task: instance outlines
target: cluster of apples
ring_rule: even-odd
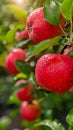
[[[40,42],[47,39],[53,38],[57,36],[61,36],[62,35],[62,31],[59,26],[53,25],[49,23],[45,20],[43,11],[43,7],[41,7],[36,9],[28,16],[28,17],[26,21],[26,26],[25,30],[21,31],[22,32],[17,32],[15,38],[16,36],[17,41],[18,40],[22,38],[29,38],[34,41],[34,42],[38,44]],[[60,24],[63,29],[64,27],[64,19],[62,15],[60,17]]]
[[[35,75],[37,83],[44,89],[46,89],[55,93],[62,94],[63,94],[69,90],[73,85],[73,58],[70,58],[72,57],[61,54],[45,54],[38,60],[35,69]],[[21,32],[17,32],[16,35],[16,39],[18,40],[22,38],[29,38],[34,41],[35,44],[40,44],[41,41],[48,39],[53,38],[57,36],[61,36],[62,35],[62,31],[59,26],[53,25],[49,23],[45,20],[43,11],[43,7],[42,7],[33,11],[28,17],[26,21],[26,29]],[[32,105],[29,105],[28,101],[29,102],[33,102],[33,98],[31,97],[32,93],[32,88],[29,84],[29,86],[25,87],[18,92],[17,91],[17,96],[22,102],[21,109],[20,107],[20,112],[23,118],[30,121],[34,120],[38,118],[40,114],[40,109],[38,106],[40,105],[36,105],[39,103],[32,103]],[[23,50],[18,48],[14,50],[7,56],[5,66],[6,70],[10,72],[11,74],[15,74],[19,73],[15,65],[15,61],[18,60],[22,60],[23,62],[26,58],[26,52]],[[60,20],[60,24],[64,29],[64,19],[62,15],[61,14]],[[25,101],[26,101],[28,102],[24,102]]]
[[[23,118],[24,119],[28,121],[33,121],[37,119],[39,117],[40,113],[40,106],[38,101],[34,100],[33,96],[32,95],[33,91],[33,87],[29,84],[28,85],[18,90],[16,93],[17,98],[21,101],[20,112],[20,113]],[[15,75],[19,73],[19,71],[17,69],[15,64],[16,60],[19,60],[24,61],[26,56],[26,52],[24,50],[17,48],[13,50],[13,51],[8,54],[5,65],[6,69],[10,74],[14,74]],[[15,86],[17,87],[22,84],[24,83],[28,83],[27,82],[26,80],[20,80],[16,82]]]

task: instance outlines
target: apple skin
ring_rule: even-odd
[[[24,130],[31,130],[29,128],[25,128]]]
[[[43,7],[41,7],[36,9],[28,16],[28,17],[26,21],[26,29],[28,32],[29,38],[32,40],[36,43],[38,43],[44,40],[50,39],[56,37],[57,36],[61,36],[62,35],[62,31],[59,26],[54,25],[49,23],[45,20],[43,11]],[[62,15],[60,17],[61,21],[60,19],[60,24],[62,27],[63,29],[64,27],[64,19]],[[48,14],[49,16],[49,13]]]
[[[19,72],[17,69],[15,64],[16,60],[19,60],[24,61],[26,57],[26,52],[24,50],[17,48],[15,49],[7,55],[5,65],[6,70],[11,74],[14,75],[18,74]]]
[[[69,92],[73,94],[73,87],[69,89]]]
[[[68,56],[61,54],[46,54],[42,56],[37,62],[35,71],[35,75],[37,83],[43,88],[50,91],[55,92],[53,93],[63,94],[69,90],[73,85],[73,58],[72,58],[69,56]]]
[[[20,113],[23,119],[29,121],[29,122],[34,121],[38,118],[39,118],[41,110],[40,107],[40,105],[30,104],[27,103],[29,102],[22,102],[20,109]]]
[[[27,30],[23,30],[20,32],[16,32],[15,37],[15,39],[19,41],[20,40],[24,38],[29,38]]]
[[[16,94],[17,98],[21,101],[26,101],[31,102],[33,98],[32,95],[32,91],[33,91],[31,86],[29,85],[27,86],[23,88],[22,88],[16,92]]]
[[[18,79],[14,85],[16,87],[17,87],[22,84],[27,84],[28,83],[27,80],[23,79],[19,79],[19,81]]]

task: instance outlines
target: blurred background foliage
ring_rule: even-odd
[[[37,1],[31,0],[0,0],[0,103],[4,102],[5,99],[6,101],[6,95],[8,96],[9,91],[11,91],[11,87],[10,84],[11,86],[12,77],[6,73],[4,66],[5,64],[5,60],[7,55],[13,48],[18,46],[21,47],[28,42],[30,41],[25,39],[25,40],[18,43],[15,39],[14,34],[15,36],[16,31],[19,31],[25,28],[26,20],[27,17],[29,13],[35,9],[37,7],[39,7],[43,5],[44,0],[40,1],[42,0],[35,0]]]
[[[24,76],[18,76],[16,80],[12,77],[14,76],[10,76],[6,71],[4,67],[5,63],[5,60],[8,53],[15,47],[22,47],[30,41],[28,40],[20,41],[19,43],[16,41],[14,36],[15,36],[16,31],[19,31],[25,28],[26,20],[26,19],[30,12],[31,12],[37,7],[39,7],[43,5],[44,0],[35,0],[37,1],[31,0],[0,0],[0,130],[8,130],[15,129],[16,127],[15,121],[16,123],[17,121],[18,129],[21,128],[20,124],[20,120],[21,120],[19,116],[15,116],[18,114],[18,107],[20,103],[13,93],[13,82],[21,77],[26,77]],[[11,123],[11,124],[9,127],[8,125]],[[12,119],[12,123],[11,121]]]

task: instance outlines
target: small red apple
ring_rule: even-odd
[[[23,38],[29,38],[27,30],[23,30],[20,32],[16,32],[15,39],[18,40],[22,39]]]
[[[26,52],[24,50],[17,48],[15,49],[11,52],[9,53],[6,59],[5,66],[6,70],[10,73],[15,75],[19,73],[19,71],[17,69],[15,64],[16,60],[19,60],[24,61],[26,56]]]
[[[29,128],[25,128],[24,130],[31,130]]]
[[[36,100],[34,104],[28,104],[28,102],[23,102],[20,108],[20,113],[24,120],[31,121],[35,121],[38,117],[39,119],[40,113],[41,111],[39,102],[37,101]]]
[[[21,101],[26,101],[31,102],[33,98],[32,96],[32,92],[33,90],[31,86],[29,85],[27,86],[23,88],[22,88],[16,92],[16,94],[17,98]]]

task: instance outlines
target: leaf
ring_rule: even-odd
[[[55,0],[61,2],[61,3],[65,0]]]
[[[65,130],[63,126],[62,126],[60,122],[59,124],[59,122],[55,120],[54,121],[48,120],[44,120],[46,121],[43,121],[34,125],[35,129],[37,126],[45,126],[51,129],[52,130]]]
[[[72,57],[73,57],[73,51],[70,51],[68,55]]]
[[[14,38],[16,30],[17,29],[11,29],[13,30],[9,30],[6,35],[6,40],[9,44],[10,41],[12,43],[13,42],[15,38]]]
[[[19,73],[15,76],[14,77],[14,81],[17,81],[19,79],[26,79],[27,78],[26,74],[20,73]]]
[[[26,27],[22,25],[17,26],[16,28],[12,29],[7,32],[6,37],[5,37],[7,42],[10,43],[10,42],[13,43],[15,39],[15,34],[17,30],[22,30]]]
[[[72,126],[73,126],[73,108],[72,108],[66,118],[67,123]]]
[[[49,47],[54,45],[58,44],[58,42],[61,38],[62,37],[58,36],[52,39],[46,40],[41,42],[37,45],[31,47],[28,51],[27,57],[26,60],[28,60],[32,57],[36,55]]]
[[[0,41],[1,41],[5,40],[4,35],[0,35]]]
[[[31,72],[31,68],[27,63],[23,61],[17,60],[16,62],[16,66],[19,71],[25,73],[23,74],[29,75]]]
[[[11,96],[9,97],[7,102],[9,103],[7,104],[15,104],[20,105],[21,103],[16,96],[14,92],[13,94],[9,95]]]
[[[56,1],[50,0],[46,0],[46,2],[44,4],[44,16],[47,21],[51,24],[58,25],[60,24],[60,3]]]
[[[7,55],[7,52],[5,50],[0,56],[0,66],[4,66]]]
[[[26,22],[27,14],[23,9],[18,6],[12,4],[8,4],[7,6],[8,8],[13,14],[16,18],[18,20],[21,22],[25,23]]]
[[[28,43],[30,44],[31,43],[30,39],[25,39],[25,40],[18,42],[16,46],[17,48],[22,47],[27,47]]]
[[[73,126],[69,126],[68,130],[73,130]]]
[[[73,4],[73,0],[64,0],[62,4],[61,10],[64,17],[68,20],[70,20],[70,19],[72,16],[72,12]]]
[[[5,116],[1,118],[0,121],[0,130],[5,130],[8,125],[10,124],[11,120],[9,117]]]
[[[17,116],[18,113],[19,115],[19,109],[15,109],[13,110],[12,110],[10,114],[10,118],[13,119]]]
[[[6,49],[2,43],[0,43],[0,56]]]

